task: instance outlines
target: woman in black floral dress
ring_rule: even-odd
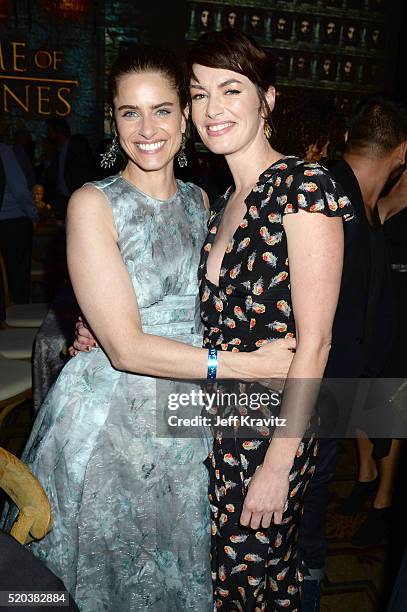
[[[219,428],[208,462],[212,519],[212,555],[215,607],[227,611],[300,610],[302,577],[296,542],[304,492],[315,468],[317,442],[310,426],[315,393],[308,394],[307,380],[321,379],[329,353],[331,329],[339,292],[343,254],[343,220],[352,217],[350,202],[324,167],[277,153],[269,144],[269,115],[274,105],[273,69],[271,59],[246,37],[234,31],[205,34],[190,51],[192,110],[193,121],[203,141],[212,152],[225,155],[236,184],[212,208],[208,236],[202,251],[199,273],[202,318],[205,326],[204,345],[224,351],[253,351],[273,339],[296,335],[297,350],[288,375],[281,411],[290,422],[303,422],[289,436],[273,435],[273,429],[264,427],[244,433],[236,426],[231,437]],[[294,379],[303,379],[304,383],[294,386]]]

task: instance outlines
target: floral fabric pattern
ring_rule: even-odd
[[[350,201],[325,168],[315,163],[307,163],[294,157],[287,157],[274,164],[261,175],[257,184],[246,200],[247,211],[226,251],[222,262],[218,288],[208,280],[206,274],[206,263],[229,196],[230,190],[216,203],[208,223],[209,233],[202,251],[199,274],[201,305],[201,316],[205,326],[205,344],[232,351],[254,350],[272,339],[293,336],[295,331],[290,295],[290,283],[286,236],[282,223],[283,216],[303,210],[321,213],[332,217],[341,216],[347,221],[354,217]]]
[[[161,414],[156,379],[115,370],[101,348],[83,352],[67,363],[39,410],[23,459],[42,483],[52,506],[55,527],[43,540],[31,545],[32,552],[63,580],[82,612],[174,612],[178,611],[209,612],[212,604],[209,557],[210,522],[207,498],[208,476],[204,463],[212,443],[205,436],[194,438],[157,437],[156,417]],[[206,215],[200,190],[191,184],[178,183],[178,193],[163,203],[148,197],[118,174],[95,184],[104,193],[113,213],[118,235],[118,245],[136,292],[144,332],[202,346],[202,336],[197,325],[196,310],[198,295],[196,275],[200,249],[206,233]]]
[[[247,210],[224,254],[221,266],[218,287],[207,278],[207,261],[230,194],[230,190],[216,203],[208,224],[209,233],[202,250],[199,274],[202,319],[205,327],[204,345],[226,351],[253,351],[274,339],[295,336],[295,322],[292,310],[287,242],[282,217],[302,210],[350,220],[353,214],[350,202],[326,169],[318,164],[307,163],[294,157],[285,157],[271,166],[259,177],[259,181],[246,199]],[[257,532],[241,527],[239,520],[246,492],[256,468],[262,464],[273,432],[272,428],[255,428],[250,435],[226,437],[221,429],[217,431],[213,449],[207,461],[210,479],[209,495],[212,523],[212,573],[215,607],[228,612],[256,612],[288,609],[292,612],[301,610],[302,565],[297,553],[296,543],[304,493],[315,469],[318,444],[313,434],[311,428],[301,443],[290,474],[289,494],[281,525],[272,524],[268,530],[260,528]]]

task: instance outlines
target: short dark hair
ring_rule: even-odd
[[[256,86],[261,102],[269,115],[270,111],[265,95],[268,89],[275,84],[276,69],[273,57],[262,49],[256,42],[246,35],[234,29],[226,29],[220,32],[208,32],[202,35],[192,46],[188,53],[188,78],[194,77],[192,65],[197,64],[212,68],[231,70],[245,76]]]
[[[112,107],[114,99],[117,95],[118,81],[120,77],[131,73],[152,72],[157,72],[162,74],[167,79],[177,92],[182,110],[188,105],[190,97],[183,68],[176,55],[169,50],[153,45],[133,45],[122,51],[113,64],[109,75],[108,86],[109,100]]]
[[[350,121],[346,151],[353,153],[361,153],[374,157],[378,157],[388,154],[396,148],[407,139],[407,113],[405,108],[397,102],[383,96],[373,96],[363,101]]]
[[[67,121],[62,117],[53,117],[46,120],[46,124],[54,129],[57,134],[61,134],[67,138],[69,138],[71,133],[70,127]]]

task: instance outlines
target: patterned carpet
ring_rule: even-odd
[[[356,447],[352,439],[340,443],[336,475],[330,486],[330,501],[327,522],[328,554],[326,574],[323,584],[323,595],[321,605],[321,612],[385,612],[387,602],[397,570],[406,536],[405,528],[401,530],[401,525],[406,524],[400,508],[400,498],[397,502],[392,518],[392,528],[388,541],[379,546],[362,548],[352,546],[349,540],[365,518],[365,511],[351,517],[339,515],[336,511],[340,502],[350,493],[356,474]]]
[[[323,582],[322,593],[321,612],[385,612],[387,598],[397,571],[402,547],[407,538],[400,528],[406,522],[402,512],[394,513],[394,532],[387,544],[363,549],[350,545],[350,538],[363,520],[365,515],[361,513],[354,517],[343,517],[335,511],[339,504],[350,492],[356,472],[356,460],[355,443],[350,439],[339,444],[337,473],[330,486],[330,501],[327,522],[327,535],[329,544],[326,576]],[[19,456],[30,428],[31,418],[30,406],[27,405],[11,414],[0,432],[0,445]]]

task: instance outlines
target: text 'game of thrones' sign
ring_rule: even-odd
[[[67,78],[63,70],[64,54],[61,50],[52,48],[30,49],[28,42],[23,40],[15,41],[0,40],[0,111],[6,113],[13,112],[17,109],[32,116],[69,116],[72,111],[72,94],[79,86],[79,80],[75,78]]]

